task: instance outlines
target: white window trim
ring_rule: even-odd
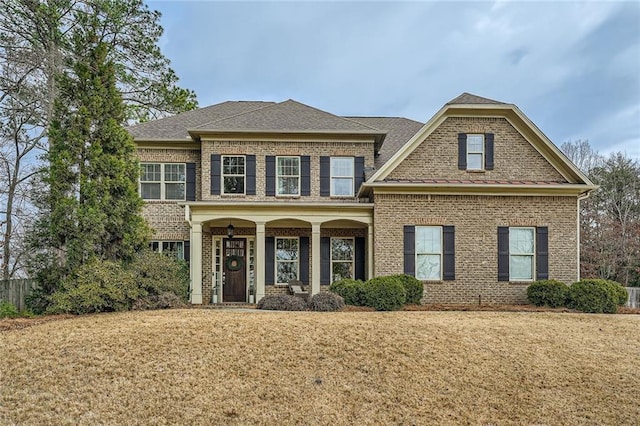
[[[246,178],[247,166],[246,155],[222,155],[220,164],[221,172],[221,176],[220,183],[221,185],[220,194],[225,195],[246,195],[247,177]],[[244,174],[224,174],[224,159],[231,157],[240,157],[244,158]],[[224,181],[225,177],[243,177],[244,179],[243,192],[233,193],[226,193],[225,190]]]
[[[288,282],[284,283],[278,282],[278,262],[291,263],[295,262],[296,268],[296,278],[299,279],[300,277],[300,241],[299,237],[291,237],[281,236],[279,237],[275,237],[274,242],[274,279],[275,285],[288,285]],[[281,240],[287,239],[288,240],[297,240],[298,253],[295,261],[285,260],[279,261],[277,257],[277,251],[278,243],[279,238]]]
[[[467,134],[466,147],[466,152],[467,170],[474,171],[481,171],[485,170],[485,134],[474,133],[472,134]],[[482,147],[481,151],[469,151],[469,145],[468,141],[470,136],[475,137],[481,137],[482,141]],[[474,155],[481,154],[481,164],[480,168],[470,168],[469,165],[470,164],[469,157],[470,154],[476,154]]]
[[[355,279],[355,238],[351,237],[331,237],[330,242],[331,254],[331,258],[330,262],[331,266],[331,281],[334,282],[333,277],[333,267],[334,263],[351,263],[353,275],[350,279]],[[333,240],[337,239],[342,240],[348,240],[352,241],[353,253],[351,261],[339,260],[334,260],[333,255]]]
[[[354,187],[355,163],[355,157],[330,157],[330,196],[335,197],[354,197]],[[352,174],[343,176],[339,175],[333,175],[333,159],[346,159],[351,160],[351,166]],[[351,181],[351,189],[350,194],[334,194],[333,178],[345,179],[349,178]]]
[[[182,246],[182,257],[178,257],[179,259],[184,260],[185,251],[184,242],[185,241],[179,240],[152,240],[154,241],[150,241],[150,243],[152,250],[162,254],[164,250],[163,247],[164,244],[169,244],[174,243],[178,244]],[[152,245],[157,244],[157,250],[154,249]],[[171,250],[168,251],[171,252]]]
[[[415,235],[417,236],[417,230],[420,228],[438,228],[440,232],[440,252],[418,252],[417,245],[417,238],[414,244],[415,252],[414,269],[414,273],[417,279],[424,281],[434,281],[432,282],[442,281],[443,273],[443,265],[444,237],[443,226],[415,226]],[[418,257],[421,255],[438,255],[440,259],[439,263],[440,265],[440,274],[438,278],[420,278],[417,276],[418,268]]]
[[[509,241],[509,281],[516,282],[531,282],[535,281],[536,273],[537,260],[536,259],[536,251],[537,253],[536,240],[537,232],[536,227],[509,227],[509,233],[513,229],[525,229],[533,231],[533,236],[532,253],[528,254],[519,253],[517,254],[512,254],[510,240]],[[522,257],[526,256],[531,258],[532,265],[531,270],[532,271],[531,278],[515,278],[511,276],[511,260],[512,256],[517,256]]]
[[[300,156],[276,156],[276,180],[275,184],[276,196],[283,197],[299,197],[301,194],[301,160]],[[298,163],[298,175],[280,175],[279,172],[279,167],[278,167],[280,159],[297,159]],[[298,178],[297,193],[295,194],[281,194],[279,191],[279,187],[278,182],[281,177],[284,178],[291,178],[296,177]]]
[[[187,190],[186,185],[186,163],[169,163],[147,162],[142,162],[139,166],[148,165],[160,165],[160,181],[142,181],[142,170],[140,170],[141,173],[138,182],[139,182],[138,189],[141,199],[142,197],[142,183],[160,183],[160,199],[152,198],[143,198],[143,200],[148,201],[186,201],[186,194]],[[180,165],[184,166],[185,174],[185,181],[167,181],[165,178],[165,165]],[[184,193],[182,199],[166,199],[166,184],[175,184],[180,183],[184,184]]]

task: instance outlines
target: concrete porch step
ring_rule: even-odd
[[[210,309],[256,309],[256,304],[249,303],[243,302],[225,302],[223,303],[218,303],[206,305],[201,306],[201,308]]]

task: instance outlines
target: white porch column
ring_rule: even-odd
[[[202,304],[202,226],[200,222],[193,222],[190,231],[190,265],[191,287],[191,304]]]
[[[321,264],[320,239],[320,233],[321,223],[312,223],[312,243],[311,247],[312,261],[311,293],[313,295],[314,295],[320,292]]]
[[[256,236],[255,269],[254,273],[255,273],[256,296],[255,301],[256,303],[262,299],[265,295],[265,222],[256,222]]]
[[[370,279],[374,277],[374,241],[373,228],[373,224],[369,224],[368,227],[367,251],[367,279]]]

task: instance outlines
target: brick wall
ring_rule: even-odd
[[[496,180],[500,179],[513,180],[535,180],[566,181],[505,118],[487,118],[449,117],[394,170],[389,174],[388,179],[404,179],[437,178],[459,179],[463,180],[476,179]],[[458,133],[494,133],[494,169],[481,172],[470,172],[458,169]]]
[[[527,284],[502,282],[497,282],[497,226],[547,226],[549,231],[549,278],[571,283],[577,278],[577,213],[575,197],[536,197],[397,195],[377,194],[374,213],[375,229],[375,272],[376,276],[403,273],[403,225],[455,225],[455,243],[456,281],[426,282],[423,303],[477,303],[479,294],[484,303],[525,303]]]

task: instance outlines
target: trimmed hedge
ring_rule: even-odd
[[[568,306],[586,313],[616,313],[618,305],[626,303],[627,294],[623,287],[619,284],[611,281],[600,279],[585,279],[572,284],[569,289]],[[620,291],[618,287],[625,291],[624,300]]]
[[[273,294],[265,296],[257,303],[257,309],[269,310],[292,311],[302,311],[306,310],[307,306],[306,302],[301,298],[296,296],[285,294]]]
[[[343,279],[332,283],[329,287],[329,291],[342,297],[346,305],[365,306],[367,305],[365,294],[364,284],[361,280]]]
[[[398,279],[404,287],[406,292],[406,304],[420,304],[424,291],[424,286],[423,282],[417,279],[413,276],[404,274],[390,276]]]
[[[561,307],[566,305],[569,288],[566,284],[556,280],[541,280],[532,283],[527,289],[527,297],[530,302],[535,305],[538,306]]]
[[[373,278],[365,282],[364,287],[367,306],[373,307],[378,311],[390,311],[400,309],[406,302],[406,290],[402,283],[397,277],[389,276],[385,277],[379,277]]]
[[[322,292],[312,296],[309,300],[308,305],[309,309],[313,311],[331,312],[338,311],[342,310],[345,305],[344,301],[342,297],[336,294],[329,292]]]

